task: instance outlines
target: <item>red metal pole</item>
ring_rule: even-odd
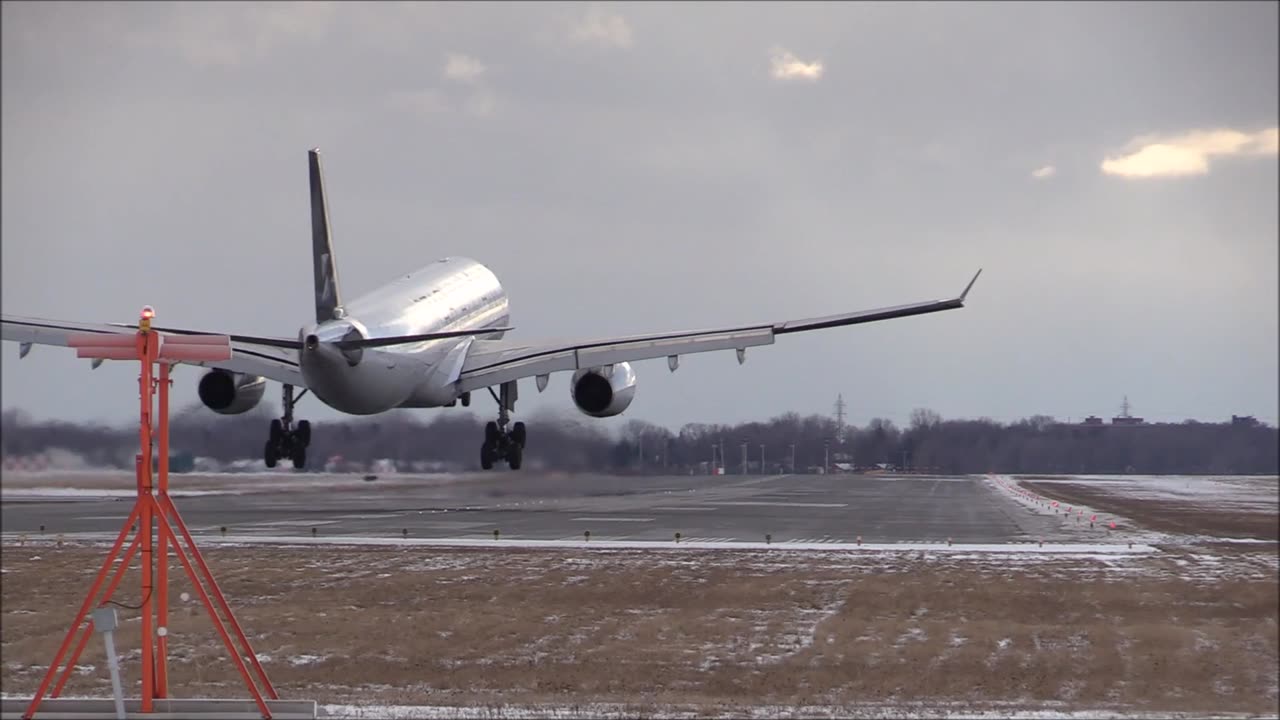
[[[185,539],[194,559],[207,580],[220,607],[227,616],[230,624],[245,649],[256,672],[271,699],[278,699],[278,695],[268,678],[249,642],[221,591],[180,514],[171,498],[164,496],[159,501],[167,506],[163,515],[172,518]],[[178,549],[179,544],[175,536],[174,545]]]
[[[140,444],[143,457],[143,472],[141,478],[141,490],[144,496],[140,498],[142,509],[141,525],[142,541],[141,593],[142,601],[141,632],[142,676],[141,712],[148,713],[153,712],[154,682],[154,648],[152,636],[153,606],[152,600],[153,582],[153,523],[154,499],[152,493],[151,459],[152,453],[152,364],[154,357],[155,335],[145,330],[139,330],[137,345],[141,365],[140,384],[141,397]]]
[[[175,535],[174,550],[198,593],[215,627],[222,639],[245,683],[252,694],[264,718],[270,720],[271,714],[257,686],[249,675],[239,651],[235,648],[231,639],[209,596],[196,573],[181,544],[177,542]],[[167,520],[165,511],[156,516],[162,532],[167,532],[173,535],[173,531]],[[193,542],[189,547],[193,552],[197,552]],[[250,647],[250,657],[256,660]],[[175,510],[171,504],[168,512]]]
[[[272,699],[279,699],[168,494],[169,447],[168,428],[169,363],[165,362],[159,371],[159,428],[154,427],[152,418],[156,381],[152,366],[161,359],[225,360],[233,354],[227,336],[205,336],[177,339],[172,347],[162,351],[163,338],[149,327],[155,312],[146,307],[134,338],[123,335],[73,334],[67,344],[77,348],[77,357],[138,359],[142,367],[139,377],[140,422],[139,433],[140,452],[136,461],[137,500],[66,637],[23,718],[31,720],[108,573],[134,523],[140,527],[121,566],[117,568],[103,602],[115,592],[135,552],[142,553],[142,713],[153,713],[154,697],[167,697],[168,547],[170,543],[197,590],[216,627],[265,719],[271,719],[270,710],[253,680],[205,588],[169,522],[169,512],[180,529],[217,600],[246,650]],[[84,628],[84,632],[54,692],[55,697],[61,692],[93,629],[91,620]],[[156,432],[160,441],[159,488],[153,487],[152,449]],[[161,556],[157,579],[152,543],[158,538]],[[159,585],[159,597],[152,597],[156,579]],[[153,626],[158,639],[153,643]]]
[[[70,645],[76,631],[84,620],[103,582],[107,577],[113,560],[120,551],[129,532],[131,525],[140,513],[140,503],[136,503],[133,510],[125,522],[111,550],[108,554],[89,592],[86,596],[78,613],[36,693],[23,716],[27,720],[32,718]]]
[[[114,594],[125,574],[140,544],[140,535],[135,534],[134,538],[115,571],[114,576],[98,606],[104,605]],[[58,683],[53,690],[50,697],[55,698],[59,697],[66,683],[70,678],[72,670],[92,634],[93,622],[91,618],[84,628],[80,642],[68,661],[63,673]]]
[[[158,537],[160,557],[157,581],[158,592],[157,596],[158,628],[155,687],[155,697],[167,698],[167,678],[168,590],[168,533],[160,532]],[[170,364],[163,361],[160,366],[158,403],[159,409],[159,495],[167,499],[170,445],[169,441],[169,408]],[[161,514],[165,513],[165,507],[163,503],[159,506]]]

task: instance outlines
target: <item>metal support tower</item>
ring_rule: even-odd
[[[262,694],[278,701],[277,694],[205,562],[169,493],[169,390],[171,365],[179,361],[228,360],[232,353],[230,338],[224,335],[166,335],[150,329],[154,311],[149,306],[143,309],[136,334],[77,333],[69,336],[68,345],[77,349],[78,358],[140,361],[140,452],[136,457],[137,499],[23,717],[31,720],[49,689],[78,629],[88,617],[104,581],[111,579],[97,607],[106,607],[136,552],[141,552],[142,714],[154,713],[155,700],[169,697],[167,663],[169,546],[173,548],[264,719],[273,717]],[[56,699],[61,693],[93,631],[93,621],[90,617],[50,696]],[[158,436],[158,482],[153,484],[152,452],[154,438]],[[119,565],[112,567],[135,523],[138,528]],[[242,659],[247,656],[262,687],[261,691]],[[157,403],[159,416],[153,433],[152,413]],[[232,643],[232,632],[241,643],[243,652]],[[153,366],[159,364],[159,378],[153,377]],[[155,557],[156,544],[160,555],[158,566]]]

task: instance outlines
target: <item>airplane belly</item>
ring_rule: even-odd
[[[390,353],[365,351],[359,362],[352,367],[341,353],[325,346],[303,352],[300,369],[307,386],[314,395],[327,405],[344,413],[356,415],[368,415],[380,413],[400,406],[414,390],[421,373],[421,366],[407,358]]]

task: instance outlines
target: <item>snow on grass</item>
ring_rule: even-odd
[[[315,664],[322,662],[329,657],[326,655],[302,654],[289,658],[289,664],[293,666],[301,666]]]
[[[1230,719],[1256,717],[1248,714],[1194,714],[1117,710],[1103,708],[1071,710],[1010,704],[987,710],[968,709],[965,703],[931,703],[903,702],[894,704],[870,703],[853,706],[833,705],[767,705],[703,708],[675,706],[590,703],[578,705],[540,706],[485,705],[475,706],[320,705],[317,716],[323,720],[418,720],[509,719],[513,720],[644,717],[667,720],[702,718],[746,718],[752,720],[773,720],[799,717],[829,719],[839,718],[878,719],[925,717],[947,718],[954,720],[993,720],[997,718],[1025,718],[1029,720],[1148,720],[1195,717],[1199,718]]]
[[[1280,481],[1276,477],[1244,476],[1163,476],[1141,475],[1082,475],[1045,478],[1036,477],[1035,482],[1088,485],[1104,489],[1108,492],[1141,499],[1167,502],[1172,501],[1227,508],[1247,509],[1255,512],[1275,510],[1280,500]]]
[[[466,706],[363,704],[316,704],[317,720],[585,720],[593,718],[617,719],[643,717],[659,720],[727,719],[772,720],[801,717],[828,720],[847,718],[863,720],[886,720],[902,718],[933,717],[951,720],[994,720],[1006,718],[1024,718],[1028,720],[1166,720],[1177,718],[1204,718],[1212,720],[1244,720],[1258,715],[1238,713],[1178,713],[1100,708],[1069,710],[1053,707],[1062,703],[1045,703],[1046,707],[1024,704],[1005,703],[993,704],[996,709],[970,710],[964,702],[903,702],[894,704],[870,703],[855,705],[746,705],[727,707],[694,707],[675,705],[588,703],[568,705],[512,705],[494,704]],[[30,695],[0,692],[0,699],[8,701],[29,701]],[[102,696],[63,695],[64,700],[103,700]]]

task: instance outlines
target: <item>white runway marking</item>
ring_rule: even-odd
[[[575,517],[571,521],[598,522],[653,522],[655,518],[637,518],[615,517]]]
[[[671,512],[674,511],[686,512],[709,511],[715,511],[719,508],[709,506],[693,507],[684,506],[680,507],[655,506],[650,508],[651,509],[657,511]]]
[[[790,507],[833,508],[839,508],[848,507],[847,503],[814,503],[798,502],[776,501],[718,501],[717,505],[742,506]]]
[[[846,541],[811,543],[794,542],[770,544],[762,541],[699,542],[683,539],[678,545],[672,540],[634,540],[592,535],[589,543],[582,535],[570,536],[557,540],[518,539],[505,537],[501,539],[468,537],[438,538],[347,536],[326,537],[250,535],[238,534],[229,536],[209,535],[197,538],[201,545],[247,546],[258,545],[279,545],[301,547],[310,545],[349,546],[457,547],[590,549],[594,548],[651,550],[657,548],[744,550],[749,551],[770,549],[867,552],[890,551],[917,553],[926,550],[942,553],[1047,554],[1083,557],[1150,554],[1160,552],[1154,546],[1143,544],[1046,543],[1042,546],[1035,542],[957,544],[951,547],[943,543],[866,543],[855,545]],[[69,533],[66,538],[73,541],[88,541],[107,545],[115,539],[115,535],[106,533]],[[0,537],[7,543],[28,539],[25,534],[5,532]]]
[[[306,527],[306,526],[335,524],[340,521],[334,520],[318,520],[314,521],[304,520],[282,520],[278,521],[271,521],[250,523],[253,526],[260,526],[264,527],[279,526],[289,526]]]

